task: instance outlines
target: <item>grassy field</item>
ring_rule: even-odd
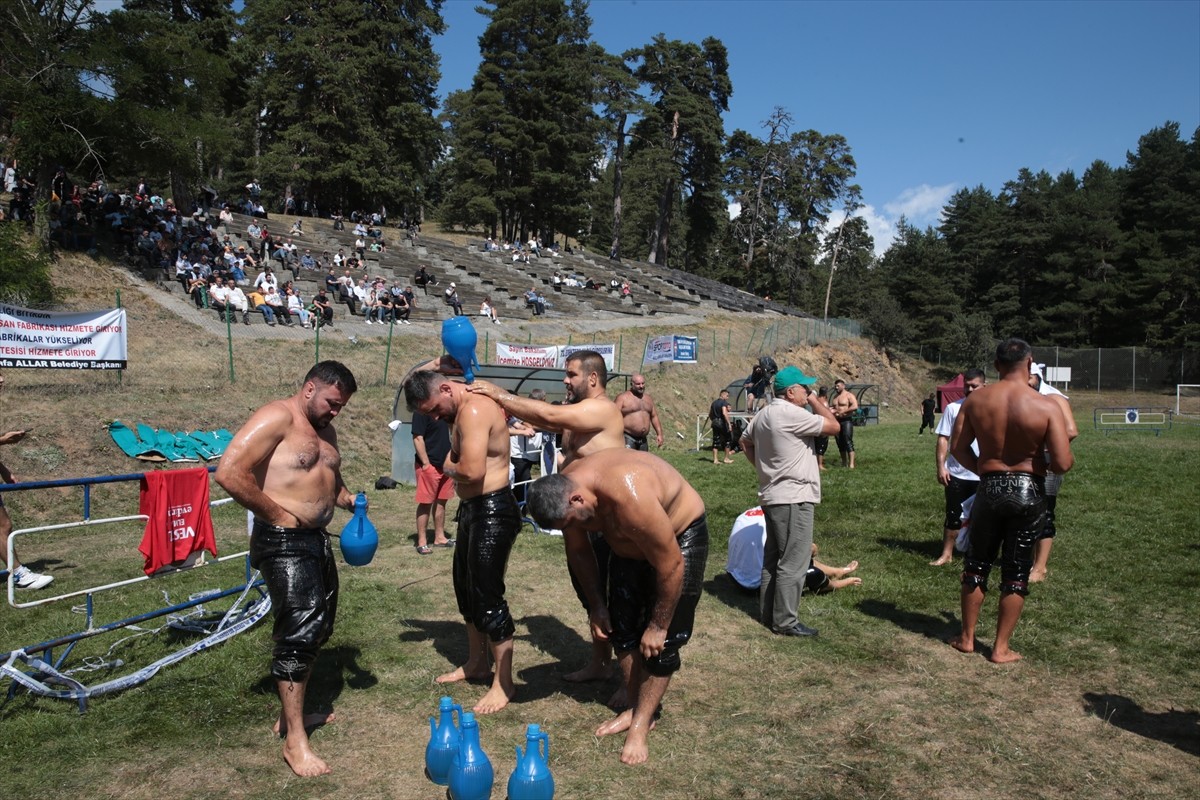
[[[1005,668],[954,651],[941,641],[958,627],[958,568],[927,566],[939,547],[942,499],[933,470],[933,437],[917,437],[915,414],[887,414],[882,425],[858,430],[859,469],[827,471],[816,528],[824,562],[859,560],[863,586],[803,601],[801,617],[822,632],[814,641],[773,638],[754,620],[757,602],[724,577],[726,537],[735,516],[756,502],[754,473],[747,462],[718,466],[675,441],[665,455],[705,497],[714,539],[696,631],[665,700],[647,766],[620,766],[620,737],[594,738],[613,684],[572,685],[560,677],[587,657],[586,622],[567,580],[560,539],[523,532],[510,562],[508,595],[517,624],[517,699],[506,711],[481,720],[482,743],[494,762],[500,798],[526,724],[537,721],[548,733],[559,798],[650,796],[666,798],[952,798],[998,794],[1052,798],[1183,797],[1195,794],[1200,735],[1198,560],[1193,531],[1200,516],[1200,427],[1177,427],[1163,436],[1095,434],[1088,405],[1123,405],[1115,398],[1080,398],[1076,467],[1064,483],[1050,579],[1034,588],[1012,644],[1026,659]],[[6,765],[5,795],[16,797],[45,791],[113,798],[439,798],[445,793],[422,777],[423,754],[440,691],[432,678],[466,657],[463,627],[455,612],[448,550],[421,557],[413,550],[412,491],[371,493],[382,547],[370,566],[343,569],[337,632],[319,660],[309,694],[311,707],[336,710],[337,720],[313,733],[314,748],[334,767],[334,775],[308,782],[290,776],[269,726],[279,706],[267,672],[270,644],[267,625],[164,671],[140,688],[97,699],[83,716],[71,704],[18,694],[0,706],[0,757]],[[0,454],[22,479],[139,472],[145,467],[118,454],[100,425],[116,417],[176,429],[237,425],[254,406],[291,391],[306,354],[274,342],[239,350],[238,374],[255,376],[231,387],[221,381],[223,348],[153,306],[130,297],[132,368],[123,379],[10,372],[0,408],[4,428],[34,427],[38,434]],[[23,557],[67,588],[139,571],[134,525],[23,541]],[[387,471],[391,388],[370,367],[356,368],[365,386],[338,422],[349,485],[363,488]],[[99,622],[235,577],[235,567],[215,567],[99,598]],[[62,606],[19,611],[0,607],[0,652],[81,627],[83,617]],[[78,492],[51,490],[6,498],[19,527],[41,517],[78,515]],[[108,655],[135,664],[150,660],[167,648],[167,634],[127,639]],[[92,515],[132,513],[134,487],[97,488]],[[244,545],[244,515],[226,507],[214,515],[223,553]],[[85,303],[110,291],[111,276],[74,276],[76,299]],[[437,342],[407,342],[399,363],[412,364]],[[81,645],[76,657],[107,655],[115,636]],[[453,698],[469,708],[484,692],[482,686],[455,686]],[[992,641],[996,595],[986,602],[979,638]],[[365,350],[331,343],[327,355],[355,364]],[[709,385],[680,383],[691,405],[707,404]],[[669,373],[651,378],[660,395],[674,387]]]

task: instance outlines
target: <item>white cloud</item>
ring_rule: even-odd
[[[736,219],[741,212],[741,204],[737,202],[730,202],[727,208],[729,220]]]
[[[892,218],[903,216],[915,225],[925,225],[935,221],[955,190],[955,184],[932,187],[927,184],[923,184],[917,187],[906,189],[894,200],[884,205],[884,211]]]

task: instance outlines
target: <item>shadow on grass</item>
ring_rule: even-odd
[[[896,604],[872,599],[867,599],[858,603],[859,610],[866,614],[892,623],[899,627],[932,639],[943,641],[960,632],[961,627],[956,617],[950,612],[942,612],[941,617],[901,609]],[[987,652],[976,642],[976,651],[986,656]]]
[[[757,623],[759,616],[758,590],[744,588],[726,572],[721,572],[703,584],[705,593],[724,603],[731,608],[745,614]]]
[[[1163,742],[1193,756],[1200,757],[1200,712],[1171,710],[1161,713],[1147,712],[1133,700],[1117,694],[1087,692],[1082,695],[1085,711],[1113,725],[1143,737]]]
[[[514,676],[524,682],[518,689],[514,704],[543,699],[558,692],[579,702],[605,704],[617,686],[616,680],[573,683],[565,681],[562,674],[585,666],[590,655],[591,643],[553,616],[534,615],[517,620],[528,632],[515,635]],[[468,656],[465,625],[460,621],[442,621],[410,619],[406,623],[414,629],[400,635],[400,641],[431,644],[447,663],[447,671],[466,662]],[[532,645],[548,655],[558,663],[538,664],[523,669],[521,651]],[[468,681],[473,684],[487,686],[490,679],[483,681]]]
[[[936,559],[941,555],[942,541],[930,539],[917,541],[893,538],[882,537],[876,540],[881,545],[887,548],[901,550],[915,554],[930,561]]]
[[[344,646],[321,649],[311,671],[306,693],[306,711],[332,711],[334,703],[346,687],[356,690],[368,689],[378,684],[378,679],[369,671],[359,666],[358,661],[362,651],[358,647]],[[278,692],[275,678],[267,675],[251,688],[254,693],[277,696]]]

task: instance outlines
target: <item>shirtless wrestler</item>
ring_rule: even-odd
[[[565,404],[555,405],[516,396],[487,381],[478,380],[470,386],[470,391],[486,394],[497,402],[510,414],[536,428],[562,434],[563,466],[581,457],[609,448],[623,448],[625,444],[625,422],[620,410],[606,394],[607,368],[602,356],[594,351],[575,351],[564,364]],[[593,637],[590,662],[581,669],[565,674],[564,679],[572,683],[607,679],[611,674],[611,647],[607,640]],[[601,586],[607,586],[608,546],[603,537],[594,534],[592,539],[601,573]],[[610,705],[624,706],[628,703],[623,691],[626,681],[610,700]],[[572,571],[571,578],[585,610],[589,605]]]
[[[628,675],[628,693],[633,705],[596,729],[599,736],[628,731],[620,759],[631,766],[648,760],[647,736],[672,675],[680,666],[679,649],[691,638],[696,605],[700,597],[708,549],[704,501],[672,466],[652,454],[615,448],[600,451],[573,462],[560,473],[539,479],[530,487],[528,507],[537,523],[563,529],[567,556],[587,596],[593,637],[610,640]],[[587,533],[599,530],[611,546],[611,597],[606,601]]]
[[[1042,530],[1045,505],[1044,485],[1047,462],[1042,450],[1049,451],[1049,467],[1058,475],[1070,470],[1073,460],[1063,415],[1055,401],[1028,390],[1027,381],[1031,359],[1030,345],[1019,339],[1009,339],[998,346],[995,365],[1001,377],[998,383],[975,390],[963,403],[951,437],[951,452],[961,465],[981,477],[972,513],[970,544],[964,560],[961,595],[963,631],[949,643],[961,652],[974,652],[976,626],[992,564],[999,553],[1002,583],[996,638],[990,660],[997,663],[1014,662],[1022,656],[1010,648],[1010,640],[1023,609],[1033,558],[1035,540]],[[978,457],[971,447],[972,440],[978,443]]]
[[[335,506],[353,511],[355,497],[344,486],[340,471],[341,460],[336,433],[331,424],[358,388],[351,371],[337,361],[323,361],[311,368],[298,392],[289,398],[272,402],[255,412],[229,443],[214,477],[235,501],[255,514],[249,549],[253,568],[260,570],[268,589],[274,614],[272,672],[283,706],[274,730],[284,737],[283,758],[297,775],[308,778],[332,771],[311,749],[307,729],[333,720],[333,713],[303,715],[306,688],[318,650],[332,634],[338,596],[338,577],[326,525],[332,520]]]
[[[477,714],[488,714],[504,709],[515,694],[512,670],[514,625],[505,596],[505,577],[509,555],[521,526],[520,514],[509,483],[509,432],[504,411],[488,397],[468,392],[466,385],[432,370],[418,370],[405,378],[403,388],[408,409],[451,423],[451,450],[442,471],[454,480],[460,501],[458,530],[453,563],[453,581],[457,603],[467,627],[468,657],[466,664],[435,679],[441,683],[492,678],[491,688],[473,708]],[[491,662],[495,665],[494,675],[489,668]]]
[[[848,390],[844,380],[838,379],[834,385],[834,392],[826,405],[830,407],[839,423],[840,429],[836,439],[841,458],[841,466],[855,469],[855,457],[853,419],[854,413],[859,409],[859,403],[853,392]]]
[[[657,447],[661,449],[664,443],[661,425],[654,400],[646,391],[646,380],[643,374],[634,374],[631,378],[630,389],[616,396],[615,402],[623,417],[625,444],[628,448],[643,451],[648,451],[647,439],[652,427],[655,433]]]

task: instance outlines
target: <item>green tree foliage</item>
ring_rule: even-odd
[[[210,175],[233,144],[225,122],[232,107],[225,103],[234,80],[228,61],[235,20],[229,0],[128,0],[123,8],[96,18],[90,32],[94,65],[92,69],[109,101],[103,105],[106,140],[116,145],[108,148],[108,172],[116,176],[148,176],[169,181],[177,202],[183,207],[194,198],[199,184]]]
[[[742,253],[740,266],[744,273],[744,284],[748,290],[771,295],[819,314],[823,309],[824,290],[813,289],[819,281],[811,274],[821,246],[821,233],[835,207],[841,205],[851,210],[857,206],[861,189],[852,182],[857,169],[846,139],[839,135],[825,135],[813,130],[790,132],[791,116],[778,107],[764,125],[769,134],[765,141],[738,129],[730,138],[726,150],[725,171],[729,191],[741,209],[731,229],[735,237],[735,245]]]
[[[1169,123],[1144,135],[1121,169],[1096,160],[1080,178],[1068,170],[1056,176],[1024,169],[995,197],[982,186],[957,192],[943,210],[941,228],[920,233],[905,224],[881,263],[882,284],[912,322],[913,342],[941,348],[946,356],[961,360],[971,353],[987,319],[994,337],[1018,335],[1033,341],[1072,346],[1147,346],[1170,349],[1193,345],[1200,339],[1200,211],[1200,129],[1187,141],[1181,139],[1178,124]]]
[[[8,0],[0,4],[0,124],[10,140],[5,150],[36,175],[40,197],[49,197],[50,182],[58,164],[74,172],[86,164],[89,170],[100,169],[112,144],[101,142],[104,101],[85,84],[92,64],[90,29],[95,16],[94,0]]]
[[[645,46],[625,54],[652,107],[635,125],[630,150],[630,189],[653,200],[653,205],[642,205],[636,218],[627,215],[647,250],[649,261],[705,273],[712,265],[726,210],[721,162],[725,137],[721,113],[727,110],[731,89],[726,48],[717,38],[707,38],[699,45],[665,38],[661,33]],[[678,216],[682,225],[683,251],[672,258],[670,250],[679,237],[674,225]]]
[[[1175,347],[1200,341],[1200,202],[1200,127],[1188,143],[1181,139],[1178,124],[1170,123],[1141,137],[1136,151],[1128,154],[1120,219],[1130,241],[1122,267],[1128,279],[1124,283],[1129,312],[1144,321],[1144,344],[1157,347]]]
[[[583,0],[497,0],[492,7],[479,9],[491,19],[480,41],[482,61],[470,91],[448,101],[454,181],[441,216],[445,222],[485,225],[492,234],[510,240],[536,234],[551,240],[557,231],[577,237],[586,225],[591,176],[598,156],[596,115],[593,109],[593,50],[588,44],[590,21]]]
[[[392,216],[417,214],[427,178],[440,147],[440,129],[434,116],[440,64],[431,37],[444,31],[440,0],[403,0],[387,3],[364,3],[351,0],[247,0],[242,13],[243,34],[237,41],[236,72],[249,82],[248,96],[235,128],[243,149],[234,165],[233,186],[256,178],[277,202],[290,192],[316,203],[321,210],[370,208],[389,202]]]

